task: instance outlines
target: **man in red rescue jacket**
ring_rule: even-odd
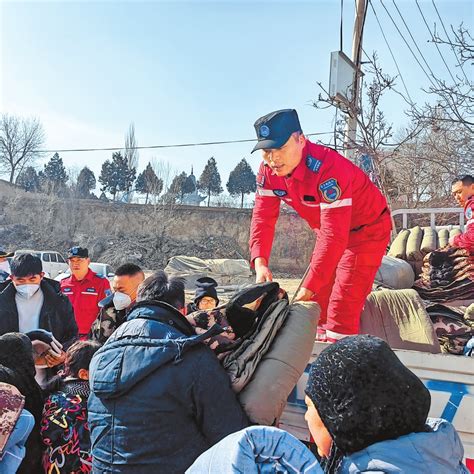
[[[68,252],[68,262],[71,272],[71,276],[61,280],[61,292],[68,297],[73,307],[79,333],[80,339],[86,339],[92,324],[96,318],[99,312],[98,303],[111,294],[110,284],[107,278],[98,275],[89,268],[90,260],[87,248],[77,247],[72,247]]]
[[[474,177],[470,175],[467,175],[461,178],[455,179],[452,183],[452,193],[457,203],[462,207],[464,207],[465,221],[465,226],[464,233],[453,237],[449,242],[451,246],[456,247],[464,248],[471,252],[474,252]]]
[[[321,306],[320,326],[318,332],[318,339],[333,341],[359,332],[360,315],[390,238],[391,219],[386,200],[379,190],[359,168],[332,149],[312,143],[303,135],[296,111],[291,108],[270,113],[255,122],[258,142],[253,151],[262,149],[263,159],[257,177],[257,189],[251,227],[250,244],[251,260],[256,269],[257,283],[272,280],[272,274],[268,265],[281,201],[287,202],[316,232],[316,242],[310,264],[310,269],[296,298],[301,301],[316,300]]]

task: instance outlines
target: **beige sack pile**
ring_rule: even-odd
[[[423,227],[417,226],[410,229],[405,229],[401,230],[390,246],[388,254],[389,256],[402,259],[408,262],[412,267],[417,278],[420,274],[423,263],[423,259],[429,252],[447,246],[450,238],[461,233],[460,227],[454,227],[450,229],[446,228],[439,229],[438,231],[429,227]]]

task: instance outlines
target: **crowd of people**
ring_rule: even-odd
[[[217,282],[210,278],[198,279],[194,299],[186,305],[184,280],[159,271],[147,277],[137,265],[125,264],[118,268],[110,287],[108,282],[84,267],[88,262],[87,248],[73,248],[68,253],[71,276],[62,284],[44,277],[38,257],[24,253],[10,260],[10,276],[0,287],[0,400],[12,398],[6,387],[18,390],[24,403],[3,411],[2,420],[12,419],[0,464],[0,473],[85,473],[89,472],[146,473],[309,472],[357,472],[374,469],[383,472],[468,472],[462,463],[463,451],[459,436],[448,421],[427,419],[431,395],[418,378],[403,365],[384,341],[370,336],[349,336],[329,346],[312,365],[306,390],[307,422],[318,449],[317,456],[290,434],[274,427],[251,426],[230,385],[229,377],[212,350],[202,342],[210,338],[212,330],[197,332],[184,315],[192,311],[209,310],[218,306]],[[439,449],[445,449],[446,455],[439,456]],[[81,307],[81,298],[88,303]]]
[[[197,280],[195,298],[186,304],[184,280],[159,270],[147,277],[139,266],[129,262],[116,269],[112,282],[91,270],[88,249],[74,246],[67,253],[70,275],[58,282],[45,277],[39,257],[28,253],[15,255],[0,249],[0,474],[81,473],[228,473],[271,472],[340,473],[379,472],[468,473],[463,464],[463,446],[454,428],[448,421],[429,419],[430,393],[413,373],[404,367],[387,344],[376,337],[358,335],[360,314],[389,239],[391,227],[390,213],[385,198],[361,170],[334,151],[309,142],[303,134],[296,111],[287,108],[262,117],[254,124],[263,159],[257,179],[257,191],[250,235],[251,260],[259,283],[272,281],[269,260],[281,200],[292,206],[318,235],[314,252],[296,301],[317,301],[322,309],[317,339],[331,343],[312,364],[306,389],[306,421],[317,447],[316,455],[290,434],[275,427],[252,426],[233,389],[228,375],[214,352],[204,343],[218,334],[213,326],[198,327],[185,317],[188,313],[213,310],[219,303],[216,280],[206,277]],[[469,176],[453,192],[466,207],[467,230],[463,238],[472,243],[474,182]]]
[[[119,472],[181,472],[209,447],[227,435],[248,426],[248,421],[232,390],[226,373],[213,353],[203,344],[206,334],[197,337],[194,328],[183,315],[189,312],[212,309],[219,303],[216,280],[205,277],[198,280],[194,299],[186,305],[184,280],[167,276],[162,270],[147,277],[139,266],[128,262],[117,269],[111,283],[88,268],[90,261],[87,248],[73,247],[68,252],[70,275],[59,282],[45,277],[39,257],[25,252],[15,256],[1,249],[6,258],[10,257],[5,279],[0,284],[0,382],[17,388],[23,397],[23,406],[11,427],[0,465],[0,473],[71,473],[106,472],[116,466]],[[161,438],[159,446],[148,441]]]

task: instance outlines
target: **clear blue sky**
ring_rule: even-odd
[[[339,49],[340,1],[312,1],[256,2],[237,1],[111,2],[0,2],[1,54],[0,111],[27,116],[37,116],[46,128],[46,149],[122,146],[129,123],[134,121],[139,145],[169,144],[254,138],[253,123],[257,117],[275,109],[293,107],[297,109],[305,132],[325,132],[332,129],[333,114],[314,109],[310,104],[318,95],[317,81],[328,84],[330,52]],[[209,156],[215,156],[225,185],[228,173],[245,156],[256,170],[261,157],[250,155],[251,144],[234,145],[140,151],[140,170],[153,157],[169,161],[177,171],[189,171],[192,163],[198,176]],[[428,82],[398,35],[378,0],[373,0],[412,97],[420,101],[426,98],[421,90]],[[414,0],[396,1],[435,73],[444,79],[449,77],[434,46],[427,43],[429,36]],[[470,0],[434,0],[446,25],[463,23],[472,31],[474,1]],[[394,75],[396,71],[370,8],[364,35],[364,48],[368,53],[377,49],[383,69]],[[89,166],[98,175],[102,162],[111,156],[111,152],[61,153],[67,167]],[[355,2],[346,0],[344,20],[344,51],[350,56]],[[395,95],[385,100],[385,111],[397,128],[404,125],[403,105]],[[438,21],[431,0],[422,0],[420,4],[431,26]],[[402,25],[391,0],[383,0],[398,24]],[[454,68],[454,57],[449,49],[443,49],[449,64]]]

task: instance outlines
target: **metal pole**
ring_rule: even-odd
[[[356,116],[359,103],[358,99],[359,95],[360,74],[361,56],[360,52],[362,47],[362,30],[366,6],[366,0],[356,0],[356,11],[354,25],[352,48],[352,60],[356,67],[356,71],[354,77],[352,103],[352,111],[348,117],[346,123],[344,146],[345,156],[353,161],[354,161],[354,152],[352,146],[356,139],[357,123],[357,118]]]

